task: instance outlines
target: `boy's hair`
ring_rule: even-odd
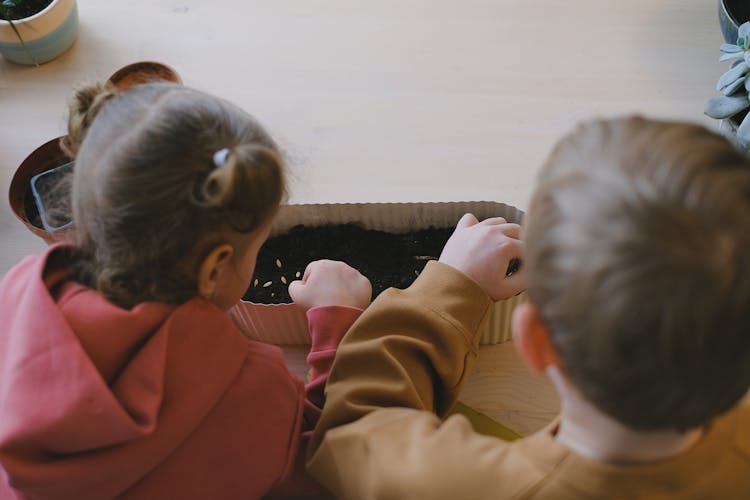
[[[95,85],[78,90],[70,106],[69,133],[61,146],[75,156],[72,196],[75,237],[80,257],[76,262],[78,278],[122,307],[130,307],[142,301],[184,302],[197,294],[197,263],[214,245],[223,241],[237,242],[237,232],[248,233],[258,229],[274,215],[285,195],[285,182],[282,164],[274,141],[250,115],[226,101],[180,85],[155,83],[135,87],[121,94],[111,85]],[[227,161],[216,166],[213,155],[224,148],[228,149]]]
[[[561,369],[589,401],[619,421],[638,430],[688,429],[703,425],[738,402],[750,387],[750,162],[724,138],[698,125],[662,122],[633,117],[584,124],[557,144],[541,171],[530,206],[526,227],[528,294],[544,318],[561,362]]]

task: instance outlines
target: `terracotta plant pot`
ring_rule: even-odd
[[[28,17],[12,21],[18,31],[17,34],[9,22],[0,19],[0,52],[4,58],[15,63],[29,65],[45,63],[57,57],[70,48],[75,40],[78,30],[78,17],[77,4],[75,0],[53,0],[48,6],[41,11]],[[23,44],[19,39],[20,34]]]
[[[31,191],[30,180],[36,175],[60,166],[70,162],[71,158],[64,153],[60,147],[60,136],[43,144],[26,157],[14,174],[9,189],[9,201],[14,214],[23,222],[30,231],[40,237],[46,242],[50,244],[66,240],[72,235],[72,227],[55,231],[48,231],[44,229]]]
[[[182,80],[177,71],[165,64],[151,61],[142,61],[127,65],[117,71],[109,77],[108,81],[112,83],[121,90],[126,90],[140,84],[156,82],[161,81],[181,84]]]

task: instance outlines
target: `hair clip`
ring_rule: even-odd
[[[214,153],[213,157],[213,161],[216,168],[219,168],[224,166],[226,162],[229,152],[228,148],[224,148]]]

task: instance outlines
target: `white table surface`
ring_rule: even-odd
[[[553,143],[581,119],[630,113],[700,122],[716,128],[717,123],[703,116],[704,101],[715,95],[714,84],[726,65],[718,62],[721,37],[714,0],[491,0],[232,0],[199,1],[193,0],[79,0],[80,32],[75,46],[61,58],[37,68],[13,65],[0,58],[0,189],[5,200],[0,206],[0,275],[24,255],[42,250],[44,245],[11,215],[6,192],[15,168],[38,145],[65,132],[66,102],[77,83],[104,79],[121,66],[139,60],[158,60],[174,66],[188,85],[225,97],[255,114],[283,146],[292,169],[291,203],[494,200],[525,208],[537,170]],[[467,397],[475,405],[526,433],[540,426],[553,415],[558,401],[542,379],[530,378],[528,387],[518,387],[518,378],[496,373],[496,360],[509,359],[505,366],[517,366],[509,345],[484,350]],[[504,383],[519,397],[542,398],[531,402],[531,415],[497,407],[497,388]]]
[[[580,119],[636,112],[657,117],[696,121],[717,126],[702,114],[704,101],[714,95],[714,83],[726,64],[718,62],[721,39],[714,0],[630,0],[618,2],[595,0],[380,0],[372,3],[359,0],[217,0],[209,2],[192,0],[79,0],[80,32],[75,46],[61,58],[37,68],[16,65],[0,60],[0,187],[4,201],[0,206],[0,274],[27,253],[42,250],[43,244],[15,220],[7,205],[7,189],[15,168],[35,147],[64,132],[67,101],[75,84],[105,78],[125,64],[139,60],[159,60],[174,66],[187,84],[232,100],[258,117],[285,148],[294,175],[290,202],[321,202],[497,200],[525,208],[537,170],[553,143]]]

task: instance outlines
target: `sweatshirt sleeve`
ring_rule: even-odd
[[[308,322],[312,341],[311,349],[306,359],[310,366],[309,379],[305,386],[301,422],[297,424],[299,430],[295,435],[292,446],[293,451],[286,472],[278,484],[267,494],[267,498],[282,498],[311,496],[327,497],[328,491],[324,489],[315,481],[311,479],[306,470],[304,460],[306,448],[313,429],[318,421],[325,401],[324,390],[338,345],[349,328],[362,313],[361,309],[342,306],[327,306],[310,309],[307,313]]]
[[[418,457],[428,471],[432,461],[444,461],[444,455],[431,452],[440,448],[442,440],[447,447],[467,433],[467,427],[454,425],[441,430],[439,417],[444,417],[454,404],[477,354],[480,331],[493,302],[474,281],[451,267],[438,262],[430,262],[415,283],[406,290],[390,289],[380,295],[355,323],[340,345],[328,382],[326,406],[308,448],[308,466],[314,477],[336,494],[346,498],[379,498],[374,489],[391,483],[389,473],[408,478],[410,471],[403,470],[404,457]]]
[[[308,323],[312,341],[311,349],[307,357],[307,361],[310,367],[309,378],[305,387],[305,399],[302,432],[311,431],[318,421],[325,401],[325,387],[338,346],[347,331],[355,321],[362,313],[361,309],[343,306],[314,307],[307,312]]]

